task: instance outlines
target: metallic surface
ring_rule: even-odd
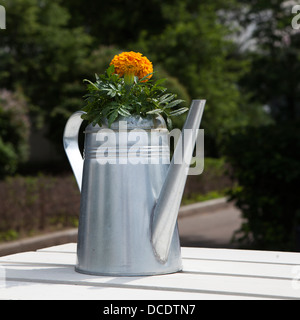
[[[82,176],[83,168],[83,161],[82,156],[79,149],[78,142],[78,136],[80,127],[83,120],[80,116],[86,112],[78,111],[71,116],[68,120],[64,129],[63,142],[64,148],[70,163],[78,185],[80,191],[81,189]]]
[[[68,120],[64,135],[64,145],[81,192],[80,218],[79,222],[76,271],[89,274],[126,276],[135,275],[149,275],[171,273],[181,270],[181,256],[177,222],[177,216],[186,179],[186,169],[188,165],[169,165],[169,149],[168,132],[163,118],[159,117],[154,120],[137,117],[123,118],[124,122],[113,123],[109,130],[106,125],[102,127],[89,125],[85,131],[85,145],[83,162],[78,146],[78,131],[82,121],[80,117],[83,112],[77,112]],[[198,128],[200,123],[204,105],[203,101],[194,100],[186,122],[186,128]],[[188,137],[187,141],[190,146],[185,149],[188,156],[192,156],[195,137]]]
[[[162,264],[155,258],[151,242],[151,216],[169,167],[168,133],[163,119],[159,118],[154,123],[152,119],[142,123],[137,119],[126,119],[128,132],[114,123],[110,129],[89,125],[85,131],[85,140],[84,161],[81,190],[81,200],[77,252],[77,261],[76,270],[83,273],[102,275],[147,275],[169,273],[181,270],[181,256],[178,229],[174,230],[172,238],[172,246],[167,264]],[[135,163],[135,160],[150,159],[149,152],[151,152],[152,160],[159,160],[159,164]],[[137,142],[140,148],[139,155],[134,148]],[[69,119],[79,124],[78,117],[74,117]],[[116,163],[104,163],[104,160],[116,160]],[[80,166],[73,163],[71,168],[79,168]],[[101,148],[106,149],[106,153],[101,151]],[[142,132],[135,128],[141,127]],[[68,122],[67,127],[73,127]],[[72,130],[76,136],[76,130]],[[123,163],[127,158],[127,164]],[[76,178],[81,174],[75,174]],[[75,160],[71,158],[71,163]],[[156,145],[152,142],[157,141]]]
[[[167,260],[172,241],[172,235],[174,230],[187,176],[197,136],[195,130],[199,128],[206,100],[193,100],[180,138],[177,144],[163,187],[153,214],[152,230],[153,230],[151,239],[155,253],[158,259],[163,263]],[[176,164],[174,160],[181,158],[181,163]],[[183,153],[181,147],[183,143]]]

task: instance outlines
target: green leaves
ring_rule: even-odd
[[[170,112],[170,115],[173,116],[178,116],[184,113],[189,109],[184,107],[182,108],[181,108],[177,110]]]
[[[115,69],[113,63],[106,71],[108,77],[111,78],[113,74]],[[99,80],[99,77],[98,78]]]
[[[97,81],[93,82],[86,79],[88,93],[84,96],[86,104],[83,110],[87,113],[81,117],[94,125],[98,124],[101,125],[106,118],[109,126],[120,117],[128,117],[132,115],[139,115],[143,116],[150,115],[162,115],[165,119],[170,129],[172,122],[170,117],[177,116],[187,111],[188,108],[178,106],[184,101],[180,99],[176,99],[176,95],[171,93],[166,93],[167,89],[161,85],[166,79],[160,79],[155,82],[151,80],[146,81],[152,74],[148,74],[140,80],[134,76],[134,83],[129,86],[125,83],[124,79],[114,73],[114,67],[112,64],[102,76],[95,75]]]
[[[178,109],[172,110],[174,111],[168,110],[177,106],[181,103],[185,101],[180,99],[174,100],[177,96],[174,94],[168,93],[160,96],[155,102],[156,108],[147,112],[147,114],[158,114],[156,115],[162,114],[166,119],[168,128],[171,129],[172,127],[172,121],[169,117],[180,115],[185,112],[189,109],[185,107]]]

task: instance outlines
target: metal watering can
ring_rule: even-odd
[[[196,140],[196,134],[185,136],[185,132],[195,132],[199,128],[206,100],[193,100],[184,126],[173,155],[172,161],[165,161],[170,159],[168,132],[163,117],[142,119],[138,117],[123,118],[125,122],[114,122],[109,130],[104,124],[103,127],[88,125],[85,130],[84,160],[78,146],[78,135],[82,120],[81,115],[85,112],[79,111],[71,116],[66,124],[63,139],[64,147],[77,181],[81,194],[80,213],[78,234],[76,271],[87,274],[102,275],[129,276],[163,274],[176,272],[182,269],[180,244],[177,223],[177,217],[186,180],[188,170]],[[133,143],[138,140],[139,156]],[[174,159],[179,158],[186,159],[179,164]],[[184,140],[184,150],[182,155],[182,144]]]

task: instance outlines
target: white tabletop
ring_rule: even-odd
[[[38,250],[34,252],[27,252],[0,257],[0,299],[63,299],[72,300],[76,299],[119,300],[134,299],[138,300],[161,299],[177,300],[226,299],[300,299],[300,253],[227,249],[182,248],[183,271],[173,274],[154,276],[130,277],[91,276],[75,272],[74,267],[76,260],[76,243],[71,243]]]

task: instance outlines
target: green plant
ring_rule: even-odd
[[[165,119],[169,127],[173,127],[171,117],[180,115],[186,112],[188,108],[184,107],[172,109],[184,101],[180,99],[175,99],[177,95],[170,93],[166,93],[167,89],[161,85],[166,79],[160,79],[153,82],[150,79],[153,73],[140,72],[145,70],[143,61],[138,60],[139,56],[137,57],[132,52],[133,58],[137,60],[133,67],[133,62],[122,62],[124,67],[125,71],[121,73],[122,69],[120,66],[117,70],[114,64],[110,65],[105,74],[100,75],[96,75],[96,82],[92,82],[87,79],[88,84],[87,88],[89,92],[86,96],[86,104],[83,109],[87,113],[81,117],[94,125],[98,124],[101,126],[106,118],[109,126],[120,117],[126,117],[134,115],[139,115],[143,116],[152,115],[162,115]],[[153,70],[152,65],[147,59],[148,66],[151,66],[148,70]],[[131,70],[126,73],[126,69]]]
[[[18,165],[26,160],[28,156],[29,144],[28,146],[30,124],[29,122],[27,102],[21,92],[12,92],[2,88],[0,91],[0,179],[9,174],[13,174],[17,169]]]
[[[12,241],[18,239],[19,235],[15,230],[9,229],[9,230],[0,232],[0,242],[5,241]]]
[[[235,239],[242,243],[259,249],[280,250],[295,250],[296,229],[300,224],[300,205],[298,192],[300,181],[300,129],[299,122],[290,122],[279,126],[271,125],[258,128],[247,128],[237,134],[229,136],[225,143],[224,151],[232,168],[231,174],[238,181],[238,186],[229,191],[231,198],[236,201],[236,205],[241,209],[245,220]]]

